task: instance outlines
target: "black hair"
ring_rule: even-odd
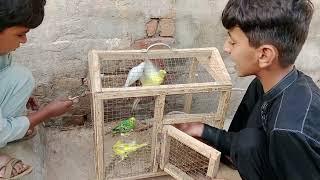
[[[7,28],[14,26],[21,26],[26,27],[31,29],[35,28],[41,24],[43,20],[44,16],[44,7],[46,3],[46,0],[0,0],[0,32]]]
[[[244,32],[248,38],[251,46],[256,48],[264,44],[270,44],[275,46],[279,52],[279,59],[281,67],[286,67],[294,63],[307,37],[311,20],[313,15],[314,7],[310,0],[229,0],[222,14],[222,20],[223,26],[227,29],[231,29],[235,27],[239,27]]]

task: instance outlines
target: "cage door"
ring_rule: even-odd
[[[176,179],[183,180],[191,180],[214,179],[216,176],[218,171],[220,160],[221,153],[213,148],[198,140],[188,135],[171,125],[165,125],[163,129],[163,137],[161,143],[161,151],[160,168]]]

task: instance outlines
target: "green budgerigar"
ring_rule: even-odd
[[[136,124],[136,119],[135,117],[132,117],[122,120],[121,121],[117,126],[112,129],[112,133],[114,134],[121,133],[126,133],[131,131],[135,128]]]
[[[123,141],[119,140],[113,145],[113,147],[112,148],[115,154],[119,156],[120,156],[121,160],[123,160],[128,157],[129,154],[136,151],[141,148],[148,145],[146,144],[148,143],[138,144],[134,141],[129,143],[124,143]]]

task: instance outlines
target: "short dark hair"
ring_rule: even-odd
[[[231,29],[235,27],[238,27],[245,33],[249,40],[250,46],[257,48],[262,45],[267,43],[275,46],[279,52],[279,59],[281,67],[286,67],[294,63],[303,46],[308,34],[309,28],[313,13],[314,6],[310,0],[229,0],[222,14],[222,20],[223,26],[227,29]]]
[[[7,28],[14,26],[22,26],[33,29],[40,25],[42,23],[44,16],[44,7],[46,3],[46,0],[0,0],[0,32]]]

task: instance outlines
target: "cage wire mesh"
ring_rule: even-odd
[[[151,153],[152,135],[152,128],[154,111],[155,99],[154,97],[142,97],[139,104],[138,108],[133,112],[131,111],[133,103],[136,98],[121,98],[108,100],[104,100],[104,108],[105,130],[104,143],[105,155],[104,153],[105,161],[105,169],[106,179],[113,179],[125,177],[130,177],[143,174],[150,172],[152,165]],[[125,143],[135,142],[138,144],[142,144],[146,143],[147,145],[131,153],[129,153],[127,157],[121,160],[120,156],[116,155],[112,148],[119,140]],[[120,134],[112,134],[112,129],[118,125],[120,121],[132,117],[136,117],[136,127],[130,132],[124,136]]]
[[[105,155],[104,153],[105,161],[105,169],[106,179],[114,179],[134,176],[144,174],[151,172],[152,168],[151,150],[151,146],[152,128],[141,131],[137,131],[127,136],[118,136],[106,135],[104,139]],[[112,146],[119,140],[126,142],[130,142],[134,141],[138,144],[147,143],[147,145],[131,153],[127,157],[122,160],[119,156],[116,156],[112,150]]]
[[[214,82],[214,80],[201,64],[197,63],[196,58],[194,57],[187,57],[185,58],[176,58],[154,59],[149,59],[158,70],[165,70],[166,72],[165,81],[161,84],[169,85],[176,84],[199,83],[210,82]],[[111,88],[122,87],[124,86],[129,72],[132,68],[137,66],[141,63],[145,61],[144,59],[136,59],[132,60],[115,60],[101,61],[101,69],[102,88]],[[141,84],[138,80],[137,82],[130,86],[141,86]],[[193,67],[195,69],[192,71]]]
[[[192,99],[191,104],[190,113],[194,114],[207,113],[214,113],[217,111],[219,100],[218,96],[222,93],[218,92],[211,92],[209,93],[192,93]],[[184,112],[184,108],[186,100],[186,95],[184,94],[180,94],[176,95],[167,95],[166,97],[165,104],[164,113],[167,114],[171,112]]]
[[[175,166],[195,180],[210,179],[210,178],[206,176],[209,164],[209,159],[186,145],[173,138],[169,136],[170,141],[169,156],[169,163]]]

